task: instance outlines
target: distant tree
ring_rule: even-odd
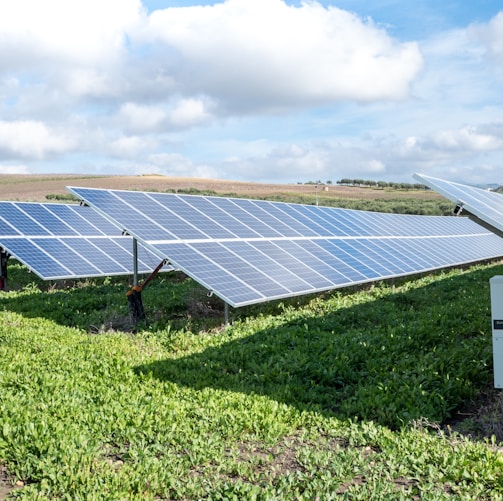
[[[337,182],[338,185],[344,185],[348,186],[352,184],[352,180],[347,178],[344,178],[338,181]]]
[[[378,181],[377,184],[378,187],[383,189],[389,186],[389,183],[385,181]]]

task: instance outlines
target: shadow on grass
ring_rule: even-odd
[[[0,308],[20,314],[28,318],[43,318],[67,327],[75,327],[93,333],[100,333],[113,330],[129,332],[147,329],[153,332],[162,330],[169,326],[174,329],[186,328],[207,330],[221,325],[224,320],[224,307],[221,301],[207,295],[207,291],[181,273],[160,274],[142,293],[142,298],[146,319],[134,325],[131,317],[126,294],[131,288],[131,277],[115,277],[60,281],[44,281],[29,273],[22,266],[13,266],[9,278],[9,286],[13,288],[6,294],[0,293]],[[140,283],[146,278],[141,276]]]
[[[367,302],[347,307],[334,306],[335,310],[318,316],[280,316],[282,323],[245,336],[235,331],[239,326],[230,327],[228,333],[232,340],[186,357],[158,361],[138,367],[137,372],[198,390],[206,388],[266,396],[304,410],[309,409],[339,417],[372,420],[393,428],[424,418],[432,422],[442,422],[487,384],[492,376],[492,352],[490,326],[489,278],[501,269],[492,267],[451,276],[405,292],[379,294],[377,289],[374,298]]]
[[[74,283],[68,288],[64,288],[64,284],[58,284],[58,289],[42,290],[35,287],[29,288],[18,294],[6,294],[0,296],[0,308],[20,314],[28,318],[43,318],[64,326],[81,328],[87,330],[91,325],[104,319],[118,316],[127,313],[127,301],[121,288],[113,287],[109,285],[98,285],[75,287]],[[119,300],[123,303],[121,307]]]

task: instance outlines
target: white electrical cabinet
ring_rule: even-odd
[[[492,324],[493,359],[494,367],[494,388],[503,388],[503,276],[498,275],[490,279],[491,306]]]

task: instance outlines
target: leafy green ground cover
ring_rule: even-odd
[[[243,500],[418,499],[503,499],[503,459],[497,442],[454,434],[443,426],[452,415],[492,381],[489,277],[503,273],[502,265],[483,265],[374,287],[362,291],[340,290],[330,294],[233,311],[231,326],[221,328],[221,311],[191,281],[179,276],[163,276],[143,292],[149,320],[132,333],[118,321],[127,317],[126,282],[119,280],[90,281],[66,288],[46,287],[13,263],[9,272],[12,291],[0,293],[0,465],[11,482],[20,484],[9,494],[28,500],[59,499]]]

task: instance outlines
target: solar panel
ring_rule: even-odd
[[[503,256],[503,240],[466,218],[389,214],[276,202],[190,195],[168,194],[68,187],[71,192],[133,235],[148,248],[193,278],[228,304],[235,307],[332,289],[345,286],[422,272]]]
[[[475,187],[452,182],[423,175],[424,174],[414,174],[415,178],[424,184],[442,195],[486,223],[499,232],[503,232],[503,196],[499,193]]]
[[[133,238],[129,236],[122,236],[119,228],[91,208],[64,204],[47,204],[23,202],[9,202],[1,201],[0,206],[0,247],[43,279],[48,280],[133,274]],[[139,245],[138,250],[138,273],[147,273],[153,270],[159,262],[157,255]]]

